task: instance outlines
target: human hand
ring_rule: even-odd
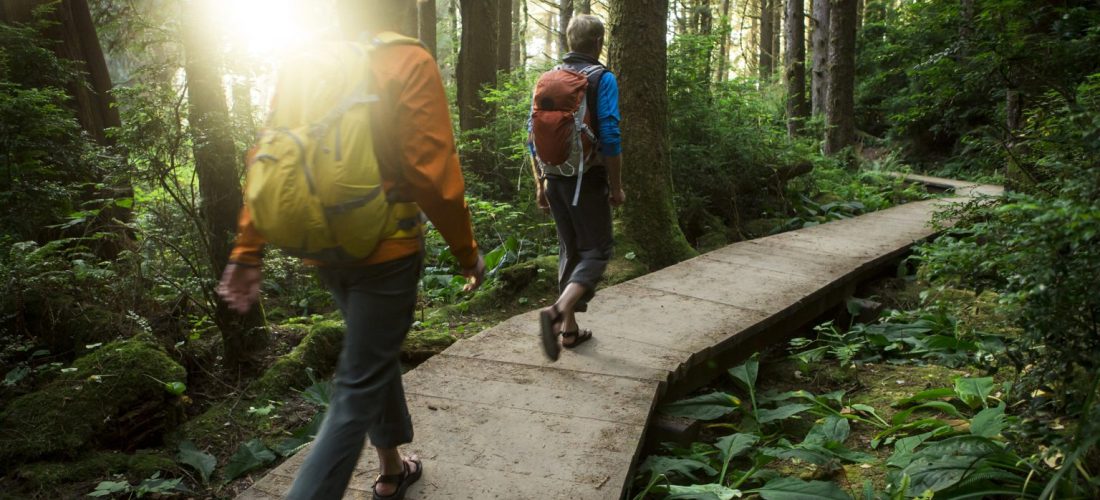
[[[626,200],[626,195],[624,190],[620,187],[618,188],[611,188],[609,198],[610,205],[614,207],[618,207],[624,204]]]
[[[485,263],[483,257],[479,255],[477,262],[474,267],[462,270],[462,274],[468,281],[462,290],[465,292],[470,292],[474,291],[480,287],[484,279],[485,267]]]
[[[224,300],[231,309],[241,314],[246,314],[259,299],[260,287],[262,280],[261,268],[257,266],[248,266],[235,263],[230,263],[225,269],[216,290],[217,294]]]

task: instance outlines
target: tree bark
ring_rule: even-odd
[[[575,10],[577,13],[586,14],[592,14],[592,0],[580,0],[576,2],[577,6]]]
[[[433,58],[437,58],[438,45],[436,0],[418,0],[418,8],[419,38],[425,46]]]
[[[662,268],[694,255],[677,223],[668,153],[667,41],[668,0],[610,0],[610,65],[618,71],[622,120],[624,185],[629,197],[621,212],[623,232],[626,239],[638,245],[641,258],[652,268]]]
[[[559,59],[563,57],[570,49],[568,43],[567,32],[569,23],[573,14],[573,0],[560,0],[559,7],[559,22],[558,20],[559,32],[558,34],[559,38]]]
[[[819,116],[824,114],[827,92],[828,70],[827,70],[829,38],[829,24],[830,0],[813,0],[813,13],[811,21],[812,35],[811,45],[812,51],[811,106],[813,116]]]
[[[854,105],[856,14],[856,0],[833,0],[830,16],[830,26],[827,100],[825,109],[826,133],[824,149],[826,154],[835,154],[845,147],[853,144],[855,136],[854,117]]]
[[[774,17],[772,12],[775,0],[760,0],[759,47],[759,61],[758,66],[760,78],[765,79],[769,79],[774,71],[774,62],[772,49],[773,43],[773,21]]]
[[[494,36],[485,36],[484,20],[494,21],[497,15],[496,2],[492,0],[461,0],[461,40],[457,70],[457,101],[460,118],[460,127],[463,132],[484,127],[490,108],[479,96],[482,87],[496,85],[496,63],[497,49]]]
[[[242,196],[237,154],[232,137],[231,124],[223,87],[216,33],[212,33],[208,20],[216,10],[215,0],[200,0],[190,4],[185,15],[184,45],[190,131],[201,200],[200,211],[206,231],[204,235],[208,252],[209,275],[216,283],[227,263],[236,229],[237,215],[242,205]],[[263,352],[268,340],[261,308],[257,306],[244,316],[232,311],[211,292],[207,293],[217,301],[214,320],[222,333],[225,366],[232,373],[252,374],[258,366],[258,356]]]
[[[731,36],[730,29],[731,20],[730,15],[731,0],[721,0],[720,15],[720,24],[718,32],[721,37],[719,45],[719,51],[717,65],[716,81],[720,83],[725,81],[727,77],[729,60],[729,44]]]
[[[786,17],[786,58],[785,73],[787,92],[786,108],[788,119],[788,134],[793,136],[800,132],[804,120],[809,114],[805,93],[805,54],[804,7],[803,0],[787,0]]]
[[[511,67],[521,69],[525,67],[526,44],[525,46],[526,26],[525,0],[512,0],[511,14],[512,36],[510,56]]]
[[[510,72],[511,66],[513,29],[512,22],[512,0],[496,0],[497,6],[497,14],[495,26],[495,34],[497,51],[496,64],[497,71]]]

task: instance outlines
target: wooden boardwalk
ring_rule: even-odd
[[[1000,187],[914,176],[913,181],[955,190],[956,197],[916,202],[853,218],[731,245],[631,281],[603,289],[580,321],[597,336],[575,351],[565,351],[557,363],[548,363],[540,349],[536,311],[522,314],[457,343],[405,375],[404,381],[415,428],[415,442],[402,450],[423,457],[426,473],[406,498],[419,499],[619,499],[627,489],[651,413],[660,398],[694,389],[719,373],[722,364],[739,359],[844,301],[861,281],[897,260],[914,244],[935,234],[928,223],[938,207],[974,196],[999,194]],[[309,449],[284,462],[238,498],[246,499],[282,498]],[[368,499],[377,468],[373,452],[366,449],[345,498]]]

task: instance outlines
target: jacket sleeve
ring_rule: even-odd
[[[608,71],[601,76],[597,104],[601,155],[611,157],[621,155],[621,132],[619,126],[620,119],[619,100],[619,93],[617,80],[612,72]]]
[[[447,242],[453,254],[465,269],[477,265],[478,248],[473,234],[470,215],[464,196],[464,183],[454,138],[447,100],[437,65],[426,51],[416,48],[409,51],[415,56],[409,63],[409,73],[400,92],[395,111],[400,150],[405,164],[404,179],[408,192]]]
[[[238,218],[237,235],[229,258],[230,262],[241,264],[258,266],[262,264],[262,251],[266,241],[263,237],[255,228],[252,221],[250,212],[247,205],[242,205]],[[245,160],[246,165],[250,164],[255,151],[254,147],[248,153]]]

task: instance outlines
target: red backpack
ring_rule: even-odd
[[[530,142],[536,163],[543,178],[548,174],[571,177],[577,175],[578,181],[573,203],[575,207],[579,196],[581,180],[587,166],[595,159],[598,148],[598,140],[594,130],[595,102],[595,92],[590,96],[588,90],[598,84],[599,78],[605,69],[602,65],[592,65],[581,68],[562,65],[542,74],[536,84],[532,101]]]

